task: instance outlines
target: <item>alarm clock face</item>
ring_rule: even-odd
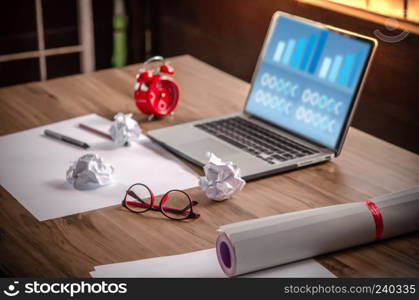
[[[162,78],[157,81],[153,88],[150,89],[154,95],[154,97],[150,95],[153,100],[151,104],[154,110],[158,116],[164,116],[169,114],[176,109],[178,104],[179,94],[179,89],[176,83],[172,79],[168,78]]]
[[[160,56],[156,56],[147,60],[137,74],[134,96],[135,102],[138,108],[144,113],[148,115],[165,116],[173,112],[177,108],[179,101],[179,96],[180,90],[174,79],[169,76],[174,74],[174,68],[165,62],[164,58]],[[146,66],[150,63],[158,61],[162,63],[158,69],[147,69]]]

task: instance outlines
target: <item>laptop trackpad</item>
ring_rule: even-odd
[[[198,140],[190,143],[182,144],[182,148],[193,157],[201,161],[207,161],[208,159],[206,155],[207,152],[212,152],[216,155],[222,159],[225,159],[240,152],[232,146],[225,145],[215,139],[207,138],[204,139]]]

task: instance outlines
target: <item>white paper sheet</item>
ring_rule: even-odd
[[[225,278],[227,277],[221,269],[217,260],[215,248],[178,255],[160,257],[135,261],[97,266],[94,271],[90,273],[92,277],[100,277],[104,278],[115,277],[127,277],[144,278],[148,277],[181,278]],[[297,262],[260,271],[252,273],[246,274],[242,277],[267,278],[306,277],[313,277],[334,278],[334,275],[321,265],[311,258],[306,260]]]
[[[30,212],[41,221],[105,207],[121,203],[126,190],[132,183],[141,182],[147,184],[157,196],[173,188],[186,189],[198,186],[197,175],[164,149],[152,142],[145,136],[141,137],[140,144],[134,143],[131,147],[116,146],[113,142],[102,137],[79,128],[77,124],[82,123],[105,132],[109,129],[111,121],[96,115],[92,114],[0,137],[0,184],[7,190]],[[86,153],[95,153],[115,167],[114,181],[111,185],[91,190],[83,191],[74,189],[72,185],[66,182],[66,172],[70,163]],[[44,129],[49,129],[85,142],[92,147],[87,150],[43,136]]]

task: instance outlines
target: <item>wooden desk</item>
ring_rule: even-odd
[[[86,277],[95,265],[106,264],[159,256],[177,254],[214,247],[217,234],[216,229],[221,225],[242,220],[305,209],[362,200],[419,184],[419,156],[375,138],[355,129],[351,129],[341,156],[328,163],[247,183],[242,192],[230,200],[220,203],[207,200],[198,188],[191,190],[193,198],[200,202],[201,219],[190,222],[175,222],[165,219],[158,212],[139,216],[128,212],[120,206],[115,206],[43,222],[39,222],[29,213],[4,189],[0,189],[0,255],[1,271],[9,276]],[[138,65],[0,89],[0,135],[11,133],[94,112],[110,119],[116,112],[132,112],[145,130],[240,111],[250,85],[189,56],[180,56],[171,60],[177,71],[176,78],[182,89],[181,104],[175,116],[145,123],[145,118],[135,107],[132,97],[134,78]],[[419,233],[401,237],[318,257],[318,261],[338,276],[356,277],[381,276],[419,276]]]

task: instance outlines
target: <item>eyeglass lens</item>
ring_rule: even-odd
[[[168,217],[174,219],[183,219],[187,218],[190,214],[192,209],[192,204],[190,198],[183,192],[175,190],[169,192],[162,198],[161,211]]]
[[[137,184],[133,186],[128,190],[125,200],[125,204],[129,210],[136,212],[143,212],[149,209],[152,205],[152,195],[149,189],[145,186],[140,184]]]

